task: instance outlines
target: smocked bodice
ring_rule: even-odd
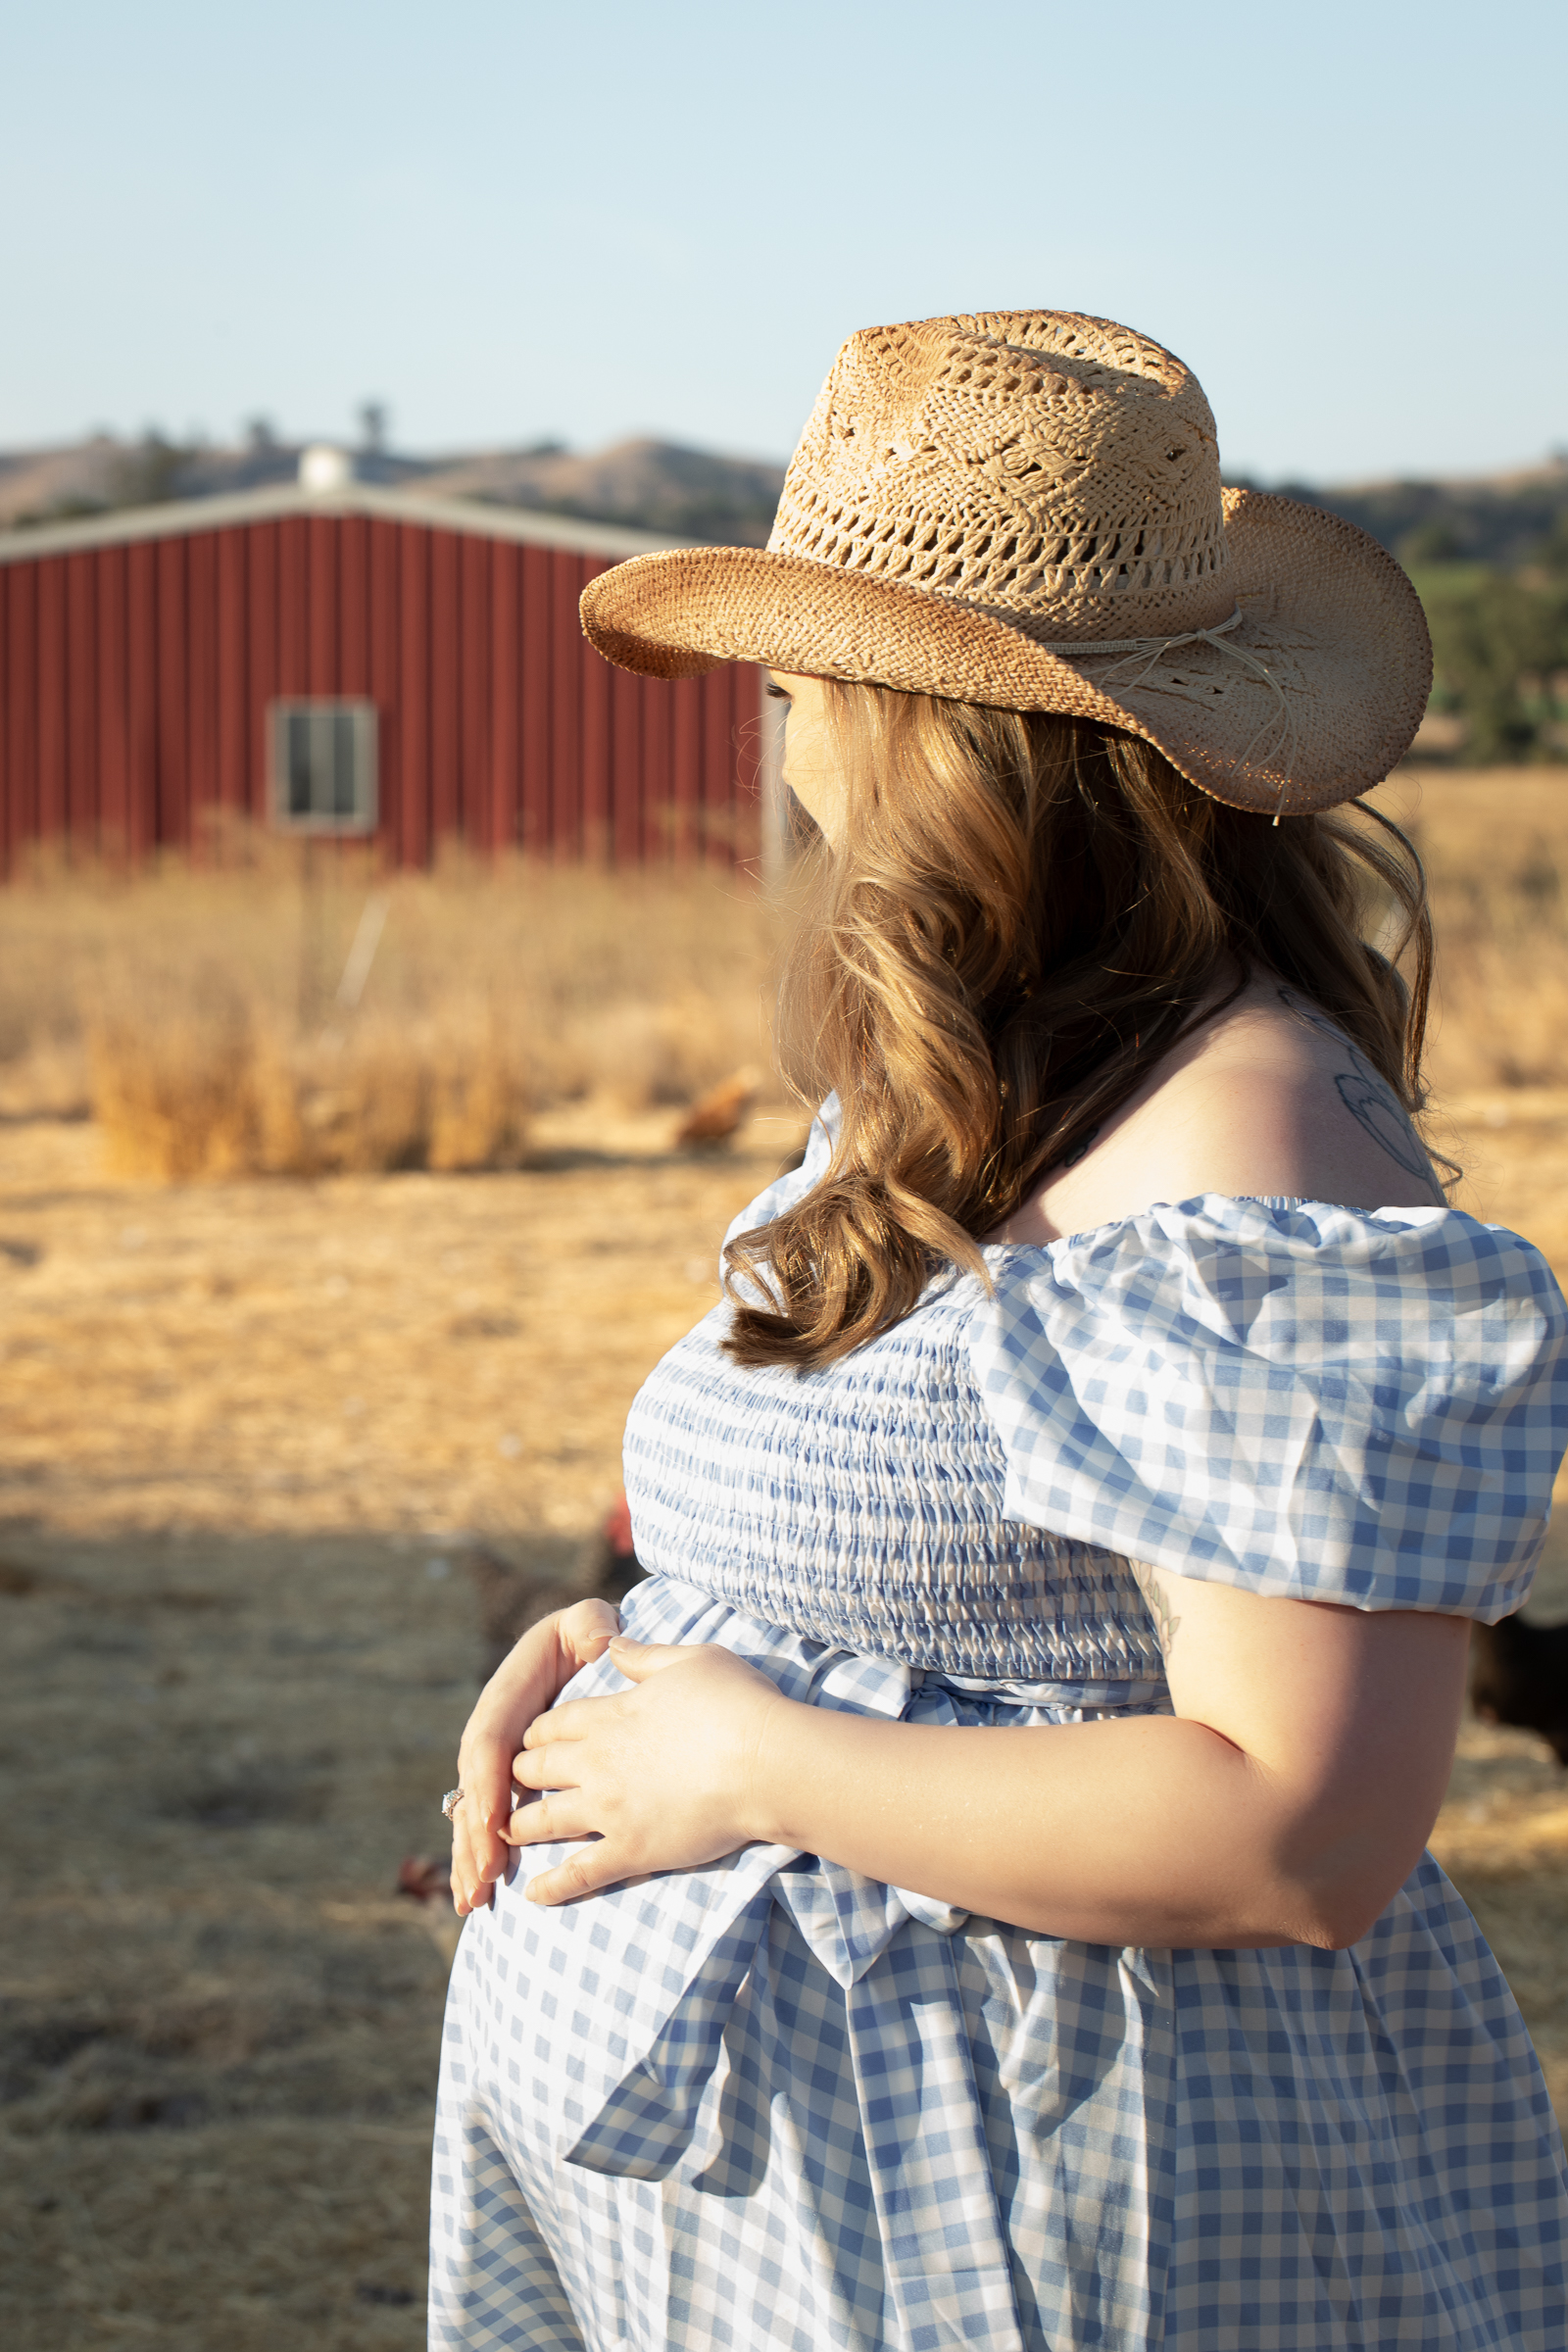
[[[781,1369],[740,1374],[721,1348],[729,1309],[718,1306],[669,1353],[634,1406],[626,1433],[625,1472],[643,1562],[762,1618],[828,1643],[961,1677],[1088,1686],[1163,1686],[1157,1637],[1124,1557],[1046,1531],[1005,1515],[1006,1455],[976,1385],[969,1331],[985,1295],[972,1276],[938,1286],[906,1320],[838,1364],[805,1376]]]

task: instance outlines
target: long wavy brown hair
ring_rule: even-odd
[[[787,1068],[806,1100],[837,1093],[842,1116],[828,1172],[794,1207],[729,1245],[725,1279],[735,1309],[727,1348],[743,1364],[825,1365],[900,1320],[944,1263],[986,1273],[978,1246],[1054,1167],[1070,1160],[1183,1036],[1239,995],[1255,965],[1276,973],[1338,1023],[1414,1115],[1424,1105],[1421,1060],[1434,951],[1422,871],[1406,837],[1367,805],[1280,823],[1209,799],[1144,740],[1089,722],[825,680],[828,751],[844,793],[840,836],[808,851],[805,904],[780,999]],[[1388,937],[1386,955],[1361,937],[1372,905]]]

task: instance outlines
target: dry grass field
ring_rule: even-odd
[[[357,849],[235,834],[213,862],[149,878],[40,865],[6,892],[7,973],[0,985],[0,1113],[93,1111],[113,1173],[169,1178],[497,1168],[520,1164],[534,1109],[592,1097],[619,1110],[684,1102],[743,1065],[767,1062],[759,982],[772,948],[773,922],[750,883],[713,872],[629,876],[513,863],[473,866],[454,854],[434,875],[380,875]]]
[[[566,1574],[618,1484],[619,1424],[657,1355],[714,1296],[717,1236],[802,1133],[786,1102],[767,1099],[722,1152],[674,1151],[675,1104],[765,1051],[755,1012],[771,932],[741,887],[463,873],[398,883],[360,1006],[333,1001],[374,877],[343,870],[312,884],[264,863],[247,874],[37,878],[0,900],[0,1829],[7,1864],[0,1921],[0,2306],[14,2352],[269,2352],[283,2342],[346,2352],[422,2342],[423,2193],[445,1958],[431,1915],[392,1890],[403,1855],[442,1850],[438,1805],[480,1649],[467,1545]],[[1432,869],[1445,940],[1437,1132],[1468,1168],[1463,1204],[1531,1233],[1568,1278],[1568,773],[1399,777],[1383,797],[1413,819]],[[1469,1726],[1436,1843],[1502,1956],[1568,2114],[1568,1780],[1531,1736]],[[331,1070],[393,1054],[438,1077],[465,1037],[501,1111],[460,1151],[405,1138],[397,1173],[381,1173],[353,1088]],[[1568,1514],[1539,1589],[1543,1615],[1568,1614]],[[289,1154],[280,1100],[313,1145]],[[230,1105],[203,1127],[191,1100]]]

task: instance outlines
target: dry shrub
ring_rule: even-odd
[[[313,1046],[288,1052],[272,1041],[256,1055],[266,1136],[260,1166],[278,1173],[377,1172],[423,1168],[449,1172],[516,1166],[526,1144],[527,1082],[515,1045],[498,1024],[462,1026],[450,1020],[402,1031],[380,1024],[345,1040],[329,1033]]]
[[[770,1061],[760,1006],[774,937],[770,913],[747,879],[698,871],[618,873],[448,858],[433,874],[381,875],[362,853],[311,853],[263,839],[226,845],[235,862],[219,871],[174,862],[129,877],[103,869],[36,868],[4,894],[11,952],[0,968],[0,1113],[46,1116],[90,1102],[116,1165],[125,1173],[166,1178],[515,1166],[525,1151],[529,1110],[592,1096],[630,1109],[689,1102],[741,1066]],[[361,922],[385,902],[385,923],[359,1002],[338,1001]]]
[[[516,1166],[526,1143],[526,1089],[516,1057],[502,1035],[370,1031],[349,1042],[327,1039],[294,1047],[241,1022],[205,1024],[189,1015],[167,1022],[100,1019],[89,1036],[93,1102],[112,1165],[120,1174],[179,1179],[258,1173],[307,1175],[425,1168],[444,1171]]]
[[[527,1113],[564,1101],[598,1097],[627,1109],[687,1103],[746,1065],[771,1066],[760,1008],[775,942],[775,917],[747,878],[690,869],[623,873],[448,858],[434,873],[383,877],[361,851],[300,857],[298,846],[252,835],[229,841],[222,871],[175,863],[131,877],[104,870],[41,866],[4,892],[7,954],[0,961],[0,1115],[61,1115],[92,1105],[123,1169],[170,1176],[514,1165],[525,1148]],[[1412,831],[1429,868],[1439,932],[1439,977],[1430,1069],[1439,1096],[1490,1088],[1568,1086],[1568,769],[1454,773],[1405,768],[1376,798]],[[361,1003],[351,1012],[333,1002],[368,899],[385,892],[389,913]]]
[[[206,1023],[190,1013],[151,1025],[124,1014],[100,1018],[88,1033],[92,1102],[116,1168],[126,1175],[179,1178],[228,1174],[257,1165],[262,1123],[252,1043],[245,1028]]]

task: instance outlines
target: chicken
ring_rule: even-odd
[[[450,1864],[448,1859],[416,1855],[405,1857],[398,1869],[396,1892],[422,1904],[450,1895]]]
[[[450,1859],[421,1855],[406,1856],[399,1867],[395,1892],[412,1899],[418,1907],[418,1920],[450,1969],[455,1958],[463,1924],[451,1908]]]
[[[631,1587],[647,1573],[637,1560],[628,1500],[623,1492],[604,1519],[588,1564],[591,1592],[612,1601],[617,1608]]]
[[[618,1609],[628,1592],[646,1573],[636,1558],[627,1503],[623,1494],[607,1515],[571,1579],[532,1576],[481,1545],[470,1546],[460,1560],[475,1586],[479,1606],[483,1660],[481,1680],[486,1682],[523,1633],[541,1618],[586,1597],[600,1597]]]
[[[1568,1767],[1568,1624],[1538,1626],[1517,1613],[1493,1626],[1478,1624],[1473,1628],[1471,1696],[1476,1714],[1486,1721],[1531,1729],[1544,1738],[1560,1765]]]
[[[757,1100],[759,1088],[756,1072],[745,1068],[730,1079],[707,1092],[691,1106],[672,1138],[676,1149],[718,1146],[728,1142],[741,1126]]]

